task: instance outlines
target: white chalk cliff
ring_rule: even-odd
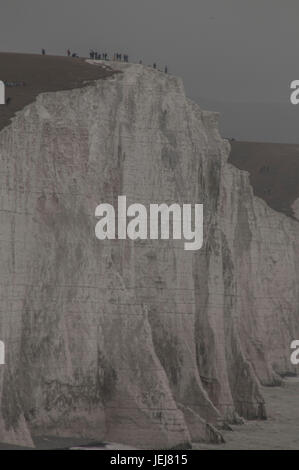
[[[253,194],[248,175],[227,163],[230,145],[219,136],[217,113],[202,111],[198,105],[187,99],[180,79],[140,65],[121,65],[122,72],[81,89],[42,94],[14,117],[10,125],[0,132],[1,185],[0,264],[1,282],[0,339],[6,343],[6,365],[0,367],[0,441],[32,446],[34,437],[44,435],[81,437],[118,442],[145,448],[169,448],[189,445],[193,441],[221,441],[221,428],[225,423],[239,422],[241,418],[265,418],[266,409],[259,384],[278,385],[281,374],[296,372],[290,363],[290,342],[298,336],[299,275],[298,222],[271,209]],[[117,195],[126,195],[128,203],[204,203],[204,247],[197,252],[183,250],[183,240],[99,241],[95,236],[95,207],[102,202],[117,205]]]

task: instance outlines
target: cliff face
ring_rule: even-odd
[[[238,422],[241,418],[264,418],[265,408],[259,383],[272,385],[279,382],[279,374],[290,372],[289,345],[298,332],[298,271],[297,222],[272,210],[261,200],[254,197],[247,174],[228,164],[229,144],[218,135],[217,114],[203,111],[185,97],[181,80],[141,66],[123,64],[121,73],[82,89],[40,95],[34,103],[24,108],[0,134],[1,180],[1,298],[0,339],[6,342],[6,365],[0,367],[0,441],[33,446],[33,436],[47,435],[68,436],[123,442],[139,447],[160,448],[188,445],[192,440],[221,441],[220,427],[224,421]],[[95,207],[102,202],[117,205],[117,195],[127,195],[127,203],[204,203],[204,247],[198,252],[184,251],[182,241],[134,241],[128,240],[100,241],[95,238]]]

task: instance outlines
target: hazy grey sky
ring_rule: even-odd
[[[90,48],[111,52],[128,52],[132,61],[142,59],[145,64],[156,62],[162,67],[167,64],[170,72],[183,77],[187,94],[206,107],[210,106],[223,112],[222,124],[223,132],[242,138],[265,140],[299,141],[299,109],[289,103],[289,85],[292,80],[299,79],[299,0],[25,0],[1,0],[0,13],[0,47],[2,51],[38,52],[44,46],[48,53],[63,54],[68,47],[82,55],[87,55]],[[267,103],[271,103],[271,111],[267,112]]]

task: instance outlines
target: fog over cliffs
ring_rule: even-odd
[[[0,339],[6,343],[6,366],[0,366],[0,441],[33,446],[34,437],[44,435],[76,437],[119,442],[143,448],[168,448],[190,445],[192,441],[221,442],[221,429],[225,424],[266,417],[266,408],[259,384],[279,385],[281,375],[295,371],[290,362],[290,343],[299,333],[298,302],[298,222],[269,208],[265,202],[253,195],[248,174],[227,163],[230,147],[219,135],[217,113],[204,111],[195,103],[187,99],[180,79],[140,65],[118,65],[122,72],[80,89],[40,94],[35,101],[16,114],[11,123],[0,132],[1,183],[0,238],[1,294]],[[128,204],[139,202],[147,206],[153,203],[204,203],[204,247],[198,251],[184,251],[183,240],[96,240],[94,209],[101,202],[117,205],[118,195],[126,195]]]

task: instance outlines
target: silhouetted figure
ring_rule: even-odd
[[[90,58],[93,59],[94,59],[95,54],[93,50],[90,50]]]
[[[165,74],[169,73],[168,72],[168,68],[166,65],[164,70]]]
[[[269,173],[270,171],[270,167],[268,166],[264,166],[259,169],[259,173]]]
[[[153,68],[156,69],[157,68],[157,64],[155,63],[153,63]]]
[[[70,57],[71,53],[70,49],[67,49],[67,56]]]
[[[43,47],[42,51],[42,55],[45,55],[46,53],[45,49]]]
[[[140,58],[139,63],[141,65],[143,63],[141,59]]]
[[[269,194],[270,196],[272,192],[271,188],[265,188],[263,192],[264,192],[264,194],[269,196]]]

